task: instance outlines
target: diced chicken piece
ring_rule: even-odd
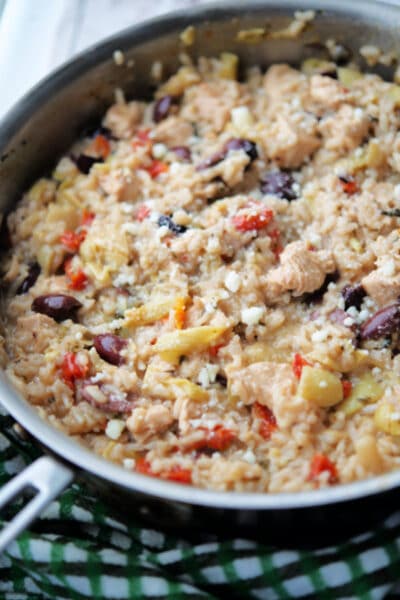
[[[136,199],[138,195],[140,187],[140,184],[134,174],[130,173],[127,174],[123,169],[114,169],[109,173],[101,174],[99,177],[99,181],[101,186],[106,193],[114,196],[118,201],[132,201]]]
[[[159,123],[152,132],[152,139],[157,142],[163,143],[169,147],[179,146],[187,144],[188,140],[193,134],[193,126],[186,120],[176,116],[170,116]]]
[[[400,296],[400,274],[399,272],[391,274],[391,273],[383,268],[378,268],[370,273],[361,280],[361,284],[367,293],[376,303],[380,307],[396,302]]]
[[[125,139],[132,137],[138,128],[142,120],[145,105],[141,102],[133,101],[128,103],[118,103],[111,106],[107,112],[103,121],[103,125],[111,130],[112,133],[115,137]]]
[[[343,104],[336,113],[326,118],[322,119],[319,125],[319,129],[325,140],[325,147],[329,150],[337,152],[339,156],[346,154],[360,145],[368,134],[369,126],[369,122],[368,115],[364,112],[347,104]]]
[[[388,234],[378,236],[371,244],[371,249],[376,257],[375,267],[377,268],[361,279],[361,283],[367,293],[380,306],[384,306],[396,302],[400,295],[400,241],[399,230],[396,228]]]
[[[246,167],[247,167],[250,161],[249,156],[243,151],[231,153],[223,160],[213,167],[200,172],[199,175],[201,180],[206,181],[213,181],[216,179],[222,179],[224,183],[230,187],[232,187],[240,183],[243,179]]]
[[[274,106],[282,102],[286,101],[296,93],[303,87],[305,91],[307,85],[307,81],[305,76],[297,70],[292,68],[286,64],[276,64],[269,68],[264,77],[264,88],[268,97],[268,105],[271,110]]]
[[[154,405],[147,408],[139,407],[134,409],[131,415],[127,420],[126,424],[129,431],[136,437],[142,438],[163,432],[173,423],[174,418],[170,410],[166,406],[160,405]]]
[[[26,316],[19,317],[17,323],[14,335],[14,342],[15,346],[20,348],[23,354],[29,354],[43,353],[57,337],[57,324],[53,319],[43,314],[36,313]]]
[[[310,94],[312,99],[319,104],[330,109],[336,109],[341,103],[345,101],[347,95],[342,85],[330,77],[317,74],[311,77],[310,84]]]
[[[276,419],[279,428],[288,428],[304,413],[305,405],[305,399],[295,397],[295,386],[296,382],[290,365],[271,362],[259,362],[239,370],[232,370],[232,374],[227,370],[230,394],[245,404],[252,404],[256,402],[269,407]]]
[[[335,269],[335,262],[331,251],[325,250],[315,251],[309,248],[306,242],[300,241],[289,243],[280,256],[280,265],[276,268],[268,272],[265,279],[265,286],[266,296],[269,301],[275,301],[283,292],[290,291],[295,296],[299,296],[305,293],[315,291],[321,287],[325,279],[327,273],[332,273]]]
[[[198,122],[207,124],[211,126],[215,132],[221,132],[224,127],[231,117],[231,110],[240,99],[240,87],[238,83],[232,81],[223,80],[213,82],[203,83],[186,91],[185,96],[185,104],[182,110],[182,116],[194,122]]]
[[[265,153],[268,158],[275,161],[283,168],[296,168],[303,164],[319,147],[321,143],[317,130],[317,120],[311,115],[299,113],[295,116],[289,115],[286,117],[280,114],[264,128],[263,135],[261,141]]]

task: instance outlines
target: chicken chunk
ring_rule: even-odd
[[[155,128],[153,132],[153,140],[159,142],[163,143],[170,147],[185,145],[188,143],[188,139],[193,135],[193,126],[188,121],[176,116],[171,116],[160,122]]]
[[[391,272],[390,270],[385,270],[385,268],[378,268],[370,273],[361,280],[361,284],[367,293],[376,303],[380,307],[396,302],[400,296],[400,273]]]
[[[332,273],[335,269],[335,262],[332,253],[327,250],[315,251],[309,248],[306,242],[298,241],[287,245],[280,257],[280,265],[276,268],[268,272],[265,279],[265,290],[266,296],[269,301],[276,301],[282,293],[289,291],[295,296],[299,296],[305,293],[315,291],[321,287],[325,279],[327,273]]]
[[[318,135],[317,128],[317,119],[312,115],[307,115],[300,112],[295,115],[282,116],[282,114],[277,115],[275,119],[267,123],[263,130],[263,135],[260,141],[267,157],[271,160],[275,161],[280,166],[284,168],[298,168],[320,147],[321,141]]]
[[[215,132],[220,133],[230,118],[232,109],[241,98],[239,83],[232,81],[223,80],[213,82],[203,83],[186,91],[185,96],[185,104],[182,112],[182,116],[194,122],[211,126]]]
[[[252,404],[256,402],[269,407],[274,415],[280,428],[290,427],[304,410],[304,400],[295,396],[295,379],[290,365],[271,362],[259,362],[239,370],[233,370],[231,377],[227,368],[230,394],[239,398],[245,404]]]
[[[171,425],[174,420],[170,410],[167,407],[160,404],[151,406],[148,408],[139,407],[134,409],[131,415],[127,420],[126,424],[129,431],[136,437],[147,437],[165,431]]]
[[[104,126],[110,129],[113,135],[117,137],[117,138],[128,139],[133,136],[142,120],[145,105],[141,102],[133,101],[128,103],[118,103],[113,105],[107,112],[103,122]]]
[[[23,353],[41,354],[50,346],[57,334],[57,325],[53,319],[43,314],[36,313],[30,315],[19,317],[16,327],[14,338],[14,343],[17,349],[19,347]]]
[[[311,77],[310,84],[310,94],[312,99],[324,108],[335,109],[346,99],[347,95],[342,85],[337,81],[327,76],[316,74]]]
[[[289,98],[295,93],[301,92],[302,87],[305,94],[308,86],[306,78],[303,74],[286,64],[277,64],[270,67],[264,77],[263,86],[267,95],[269,112],[273,112],[273,108]]]
[[[346,154],[360,145],[368,133],[369,125],[368,115],[358,108],[354,108],[348,104],[343,104],[336,113],[322,120],[319,125],[319,129],[322,135],[325,139],[325,147],[330,150],[337,152],[339,156]]]

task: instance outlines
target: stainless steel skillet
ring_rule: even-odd
[[[385,51],[400,50],[400,8],[383,3],[339,0],[310,1],[303,3],[287,0],[279,2],[251,0],[247,3],[212,5],[179,13],[129,29],[82,54],[42,82],[22,99],[0,124],[0,210],[7,211],[13,207],[28,184],[48,169],[90,121],[97,120],[112,101],[115,86],[123,88],[129,96],[146,97],[152,91],[151,66],[155,60],[162,60],[165,72],[173,72],[178,64],[178,54],[182,49],[178,34],[188,25],[197,25],[196,43],[189,50],[193,56],[212,55],[228,50],[238,53],[243,66],[258,64],[264,66],[277,61],[296,63],[319,50],[318,41],[333,37],[355,52],[365,43],[377,45]],[[44,422],[2,377],[0,381],[0,397],[2,405],[45,449],[47,453],[0,491],[0,507],[27,487],[32,487],[38,492],[24,510],[0,534],[1,550],[39,514],[41,510],[76,477],[81,478],[115,509],[140,515],[163,527],[225,531],[229,535],[256,535],[265,541],[296,546],[312,543],[325,543],[372,526],[397,506],[400,484],[400,471],[352,484],[311,492],[292,494],[264,494],[220,493],[169,483],[129,472],[92,454]],[[298,39],[266,39],[255,46],[235,41],[238,30],[263,26],[276,30],[286,26],[292,18],[294,10],[315,9],[317,15],[310,29]],[[111,53],[118,48],[127,55],[124,66],[115,66]],[[134,67],[129,67],[130,59],[134,59]]]

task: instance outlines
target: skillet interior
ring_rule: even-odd
[[[243,7],[210,6],[129,29],[87,52],[65,66],[23,98],[0,125],[0,209],[8,212],[31,181],[48,170],[88,123],[97,120],[112,101],[115,87],[121,87],[131,96],[147,98],[154,86],[150,73],[150,64],[162,56],[166,75],[176,69],[180,50],[179,34],[188,24],[197,24],[197,41],[190,51],[193,56],[214,55],[227,50],[237,53],[244,67],[257,63],[264,67],[273,62],[284,61],[296,64],[305,58],[316,54],[315,42],[331,37],[343,43],[355,52],[365,43],[379,45],[384,51],[400,50],[400,39],[396,32],[400,19],[400,10],[385,4],[341,1],[325,2],[312,26],[301,38],[293,40],[266,40],[256,46],[235,42],[236,31],[263,25],[275,30],[286,26],[297,9],[320,9],[321,3],[312,1],[300,7],[298,2],[284,2],[278,8],[271,2],[252,2]],[[293,531],[302,528],[309,532],[310,523],[320,532],[330,530],[338,533],[352,526],[363,527],[374,518],[378,519],[394,505],[394,488],[400,485],[400,473],[392,473],[363,482],[315,492],[270,495],[226,494],[179,486],[129,473],[87,452],[43,422],[28,405],[3,383],[1,387],[2,401],[11,414],[44,445],[90,474],[89,479],[119,506],[132,506],[134,497],[136,510],[164,524],[201,525],[207,520],[220,521],[226,526],[232,523],[242,528],[260,528],[272,535],[275,530],[283,541],[282,530],[286,530],[293,542]],[[123,50],[126,56],[125,66],[134,58],[134,68],[115,65],[111,55],[115,49]],[[382,68],[380,75],[389,76],[389,72]],[[379,513],[373,507],[379,502]]]

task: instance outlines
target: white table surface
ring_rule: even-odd
[[[0,117],[34,84],[66,60],[101,39],[140,21],[177,9],[206,3],[209,0],[0,0]],[[245,3],[246,0],[236,0]]]

